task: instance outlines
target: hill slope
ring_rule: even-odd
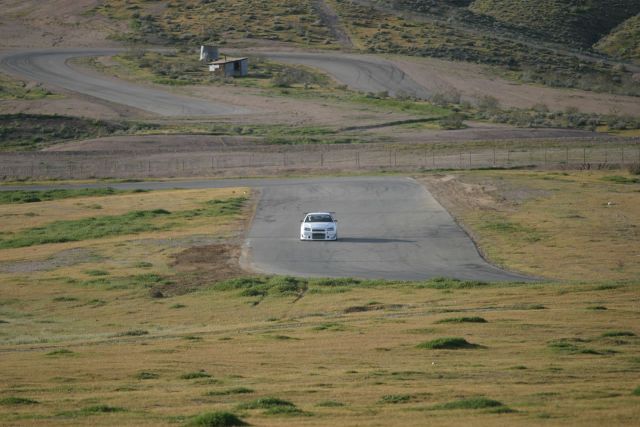
[[[476,13],[490,16],[499,21],[515,25],[544,34],[552,40],[565,42],[586,47],[590,47],[614,28],[629,18],[640,13],[640,2],[633,0],[542,0],[535,1],[524,0],[475,0],[469,8]]]
[[[640,64],[640,13],[624,22],[608,35],[595,45],[596,50],[609,55],[633,61]]]

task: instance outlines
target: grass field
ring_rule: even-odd
[[[0,250],[0,376],[0,425],[237,425],[237,419],[255,426],[398,425],[561,425],[632,424],[640,415],[638,391],[639,353],[637,273],[631,262],[621,272],[609,268],[610,254],[596,255],[592,247],[575,244],[577,273],[565,267],[556,275],[569,280],[522,284],[491,284],[440,279],[423,282],[396,282],[256,276],[231,269],[253,203],[233,201],[250,195],[247,189],[177,190],[126,194],[92,195],[30,203],[0,205],[3,236],[61,221],[79,221],[94,217],[118,217],[133,211],[165,210],[175,216],[175,225],[165,230],[106,236],[77,241]],[[542,224],[560,214],[547,199],[581,200],[571,208],[586,219],[568,228],[577,241],[601,220],[597,208],[604,193],[616,203],[618,216],[636,224],[635,198],[638,185],[603,173],[561,174],[508,171],[462,172],[457,179],[466,184],[505,182],[495,190],[504,198],[495,213],[505,216],[500,226],[470,223],[475,231],[497,233],[481,242],[494,256],[511,252],[512,233],[503,238],[498,231],[520,232],[531,225],[516,216],[546,206],[546,216],[527,217]],[[547,272],[557,268],[554,259],[570,256],[567,246],[547,245],[551,255],[527,261]],[[602,230],[619,230],[621,221],[594,230],[617,258],[619,241]],[[211,204],[232,207],[213,216],[188,214]],[[506,265],[526,264],[528,254],[503,259]],[[628,257],[633,257],[634,235],[626,236]],[[598,277],[585,268],[589,264],[608,273]],[[537,230],[545,243],[548,231]],[[569,225],[576,219],[559,217]]]

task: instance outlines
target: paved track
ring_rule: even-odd
[[[111,187],[126,189],[204,188],[246,186],[258,189],[261,194],[255,217],[247,238],[242,263],[259,272],[305,276],[374,278],[412,280],[440,277],[488,281],[531,281],[527,277],[503,271],[485,262],[478,253],[473,243],[435,199],[420,184],[408,178],[368,177],[303,179],[183,181],[62,186],[66,188]],[[335,242],[304,242],[299,240],[299,224],[304,212],[315,210],[335,211],[339,221],[339,240]],[[9,190],[13,187],[0,187],[0,190]],[[52,188],[48,187],[28,187],[32,189]]]
[[[350,89],[374,93],[386,91],[392,96],[396,96],[402,94],[417,98],[427,99],[430,95],[428,91],[409,77],[392,62],[372,56],[364,55],[354,55],[335,53],[283,53],[273,52],[263,54],[268,58],[281,62],[306,65],[320,69],[331,75],[338,81],[347,85]]]
[[[219,103],[173,94],[169,92],[106,77],[68,66],[67,60],[78,57],[115,55],[123,50],[115,49],[50,49],[37,51],[27,51],[5,54],[0,57],[0,70],[20,78],[24,78],[87,95],[100,99],[132,107],[164,116],[195,116],[243,114],[246,110]]]
[[[24,78],[116,103],[125,105],[164,116],[202,116],[239,114],[248,113],[246,109],[179,95],[151,87],[143,86],[104,76],[69,66],[67,61],[76,57],[116,55],[122,49],[86,49],[55,49],[20,51],[0,55],[0,70],[20,78]],[[284,53],[273,52],[264,55],[274,60],[316,67],[327,72],[340,82],[356,90],[367,92],[377,92],[386,91],[393,96],[401,93],[420,98],[428,97],[427,91],[411,79],[391,62],[370,56],[361,56],[332,53],[326,54]]]

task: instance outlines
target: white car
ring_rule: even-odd
[[[313,213],[307,213],[302,221],[300,228],[300,240],[338,240],[337,221],[332,212],[315,212]]]

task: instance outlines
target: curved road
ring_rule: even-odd
[[[175,94],[152,87],[138,85],[72,67],[68,64],[69,60],[76,57],[109,56],[122,52],[122,49],[108,49],[88,48],[86,49],[55,49],[20,51],[0,55],[0,70],[20,78],[24,78],[116,103],[125,105],[164,116],[201,116],[243,114],[249,112],[245,109]],[[375,57],[340,54],[296,53],[274,53],[262,54],[274,60],[316,67],[327,72],[337,80],[353,89],[368,92],[379,92],[386,91],[393,95],[404,94],[419,98],[425,98],[429,95],[425,89],[410,78],[392,63]]]
[[[437,277],[449,277],[467,280],[494,281],[531,281],[531,278],[498,269],[482,259],[468,235],[459,227],[448,213],[420,184],[409,178],[387,177],[352,177],[344,178],[285,179],[261,180],[256,179],[127,183],[55,186],[57,188],[71,188],[112,187],[120,189],[150,189],[235,187],[242,186],[256,188],[260,193],[260,198],[252,225],[247,236],[241,262],[244,266],[259,272],[302,276],[371,278],[378,279],[419,280]],[[335,211],[338,219],[340,240],[336,242],[312,242],[299,240],[299,227],[304,211],[325,210]],[[53,187],[7,187],[0,190],[23,189],[50,189]]]
[[[76,57],[109,56],[122,52],[122,49],[49,49],[36,51],[27,51],[5,54],[0,57],[0,70],[20,78],[25,78],[80,93],[111,102],[125,105],[164,116],[199,116],[241,114],[248,111],[220,103],[216,103],[190,97],[173,94],[169,92],[102,76],[72,67],[68,64],[68,60]]]
[[[383,59],[366,55],[354,55],[335,53],[288,53],[270,52],[262,54],[272,60],[294,64],[301,64],[322,70],[334,77],[337,81],[347,85],[350,89],[359,91],[376,93],[386,91],[392,96],[402,95],[425,99],[429,98],[430,94],[426,89],[413,80],[393,63]]]

